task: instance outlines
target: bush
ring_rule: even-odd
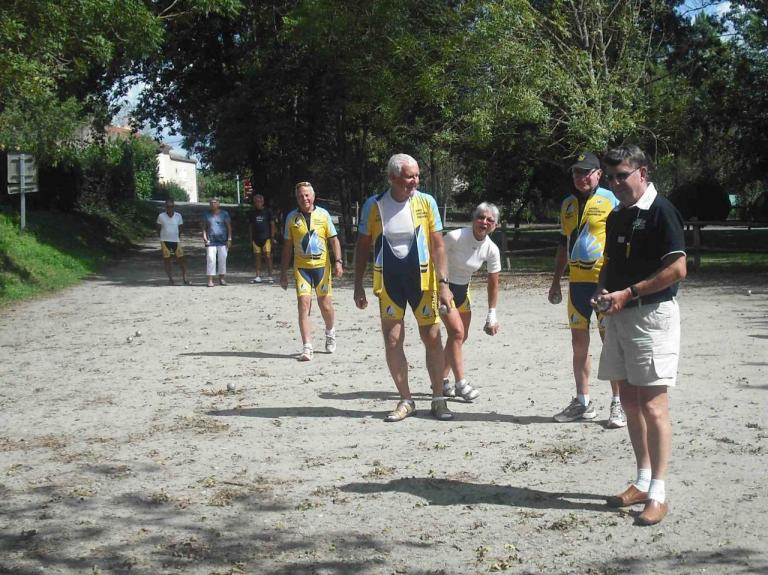
[[[704,174],[693,180],[679,186],[673,190],[669,199],[679,210],[684,220],[689,220],[694,217],[701,221],[725,221],[731,209],[730,200],[726,191],[717,179],[713,176]]]
[[[107,205],[113,207],[134,199],[150,199],[155,192],[158,182],[157,143],[146,135],[117,141],[93,141],[67,150],[55,164],[42,161],[38,167],[40,193],[34,195],[29,206],[33,209],[56,209],[65,211],[86,210],[91,206]]]
[[[237,193],[236,180],[235,176],[227,174],[208,172],[201,172],[198,179],[199,185],[200,201],[206,201],[214,197],[218,197],[224,203],[237,203]]]
[[[173,199],[175,201],[188,202],[189,198],[188,194],[180,185],[175,182],[170,181],[158,184],[152,197],[152,199],[161,200]]]

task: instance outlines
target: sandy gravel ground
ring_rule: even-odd
[[[155,242],[93,279],[57,295],[0,309],[0,573],[295,574],[634,573],[768,573],[768,497],[768,288],[762,283],[689,280],[681,291],[684,343],[679,385],[671,394],[674,434],[673,458],[667,488],[672,513],[659,527],[634,527],[636,512],[607,509],[602,497],[622,490],[635,472],[626,430],[605,430],[609,398],[608,384],[593,382],[592,394],[600,413],[594,422],[555,424],[550,418],[572,398],[569,337],[563,307],[545,303],[547,277],[506,278],[499,306],[501,334],[491,339],[475,324],[467,348],[467,372],[482,394],[473,404],[451,402],[457,420],[443,424],[428,417],[428,382],[413,320],[409,317],[406,347],[420,416],[392,425],[381,420],[397,399],[384,362],[375,304],[362,313],[354,308],[349,278],[336,289],[339,352],[300,364],[294,293],[273,285],[249,286],[250,270],[233,270],[230,287],[205,288],[202,251],[188,247],[195,286],[167,286]],[[475,301],[482,302],[483,285],[477,285]],[[319,336],[321,320],[313,313]]]

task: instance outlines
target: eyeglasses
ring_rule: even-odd
[[[496,220],[491,216],[485,216],[479,215],[475,217],[478,221],[482,221],[486,222],[490,224],[495,224]]]
[[[643,166],[640,166],[629,172],[620,172],[613,174],[606,174],[605,176],[607,181],[625,182],[632,174],[639,170]]]

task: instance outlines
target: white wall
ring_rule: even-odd
[[[183,188],[189,195],[190,202],[198,202],[197,172],[196,163],[175,160],[166,153],[160,153],[158,156],[158,174],[160,182],[174,182]]]

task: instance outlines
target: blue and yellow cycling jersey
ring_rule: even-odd
[[[563,201],[560,214],[561,242],[567,245],[570,282],[585,282],[596,283],[602,266],[606,234],[606,223],[608,216],[619,203],[611,191],[599,187],[582,203],[576,195],[570,195]]]
[[[294,251],[294,266],[298,268],[320,268],[325,267],[328,260],[328,240],[338,235],[330,215],[325,209],[316,206],[310,214],[303,214],[299,209],[295,209],[287,215],[284,228],[284,240],[292,240]]]
[[[410,208],[414,226],[415,238],[414,244],[418,254],[420,283],[419,291],[435,290],[437,285],[434,267],[430,252],[430,233],[437,231],[442,231],[443,227],[436,202],[431,195],[417,191],[410,197]],[[369,197],[362,208],[359,225],[359,233],[373,238],[374,252],[373,291],[376,296],[380,295],[384,286],[383,275],[386,271],[384,267],[384,244],[383,225],[379,203],[386,192]]]

